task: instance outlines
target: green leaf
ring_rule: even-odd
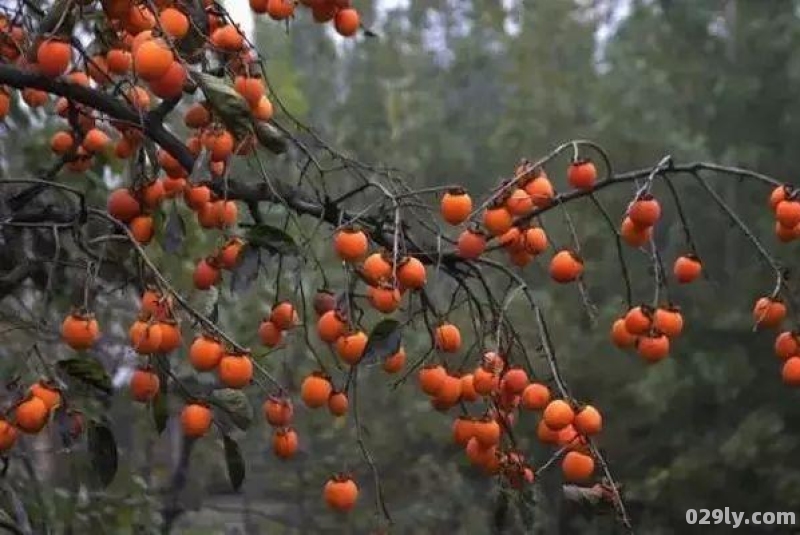
[[[249,228],[245,236],[246,242],[252,246],[266,249],[272,253],[292,255],[299,253],[299,249],[292,237],[283,230],[273,226],[264,224],[260,224]]]
[[[58,368],[69,376],[98,389],[109,395],[113,394],[113,386],[110,378],[103,367],[97,360],[90,358],[72,358],[70,359],[62,360],[57,363]]]
[[[225,79],[204,73],[193,73],[193,77],[200,87],[213,111],[218,115],[228,130],[232,132],[239,139],[244,138],[253,131],[252,113],[246,101]]]
[[[108,486],[113,480],[116,474],[118,465],[118,455],[116,442],[113,433],[108,427],[101,423],[97,422],[92,422],[88,429],[88,444],[90,457],[92,465],[101,482],[104,487]]]
[[[275,127],[268,123],[257,121],[253,123],[255,131],[256,137],[261,145],[275,154],[281,154],[285,152],[287,148],[286,139]]]
[[[373,364],[380,362],[396,353],[400,349],[402,338],[402,331],[400,323],[396,320],[392,319],[384,319],[375,326],[370,333],[362,360],[366,364]]]
[[[233,488],[236,492],[241,488],[245,475],[245,468],[244,463],[238,443],[227,435],[223,435],[224,448],[225,452],[225,457],[229,478]]]
[[[252,424],[253,416],[253,408],[243,391],[232,389],[217,389],[212,392],[210,398],[210,403],[228,414],[234,424],[240,429],[245,430]]]

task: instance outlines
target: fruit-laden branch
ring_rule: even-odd
[[[163,123],[163,112],[157,108],[147,113],[142,113],[108,93],[70,82],[64,78],[52,78],[42,74],[3,63],[0,67],[0,84],[9,86],[19,89],[32,88],[57,95],[105,114],[110,118],[141,128],[145,135],[178,160],[185,169],[193,169],[195,159],[182,141],[167,130]],[[166,106],[175,106],[175,101],[164,101]]]

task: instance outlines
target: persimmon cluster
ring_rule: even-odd
[[[250,7],[257,14],[268,14],[273,20],[287,20],[295,16],[295,12],[298,5],[309,9],[315,22],[320,24],[332,21],[337,32],[344,37],[351,37],[355,35],[361,26],[359,13],[352,5],[351,0],[294,0],[250,0]]]

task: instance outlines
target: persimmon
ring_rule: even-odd
[[[540,175],[526,182],[524,189],[529,196],[536,207],[542,208],[550,205],[555,196],[555,192],[551,182],[542,171]]]
[[[154,180],[142,188],[141,195],[143,203],[148,208],[153,209],[157,208],[161,203],[165,197],[164,183],[158,180]]]
[[[338,338],[344,334],[347,326],[344,319],[340,315],[338,311],[334,310],[329,310],[320,317],[317,322],[317,333],[321,340],[327,343],[334,343]]]
[[[253,376],[253,365],[252,361],[247,355],[235,354],[225,354],[220,360],[217,369],[217,373],[220,380],[223,384],[229,388],[240,389],[250,384]]]
[[[792,228],[800,224],[800,201],[792,200],[783,200],[778,203],[775,210],[775,215],[778,222],[785,227]]]
[[[782,369],[782,381],[789,386],[800,386],[800,357],[794,356],[787,359],[784,363]]]
[[[332,3],[319,3],[311,5],[312,11],[312,15],[315,22],[322,23],[332,20],[338,11],[338,7]]]
[[[295,7],[295,3],[294,0],[267,0],[267,14],[274,20],[284,20],[293,16]]]
[[[638,227],[652,227],[661,218],[661,207],[659,202],[651,195],[646,193],[638,197],[630,206],[628,212],[628,218]]]
[[[113,48],[108,51],[106,55],[106,64],[110,72],[119,75],[124,75],[130,71],[132,63],[132,56],[130,52],[121,49]]]
[[[29,87],[22,90],[22,96],[23,100],[30,108],[35,108],[43,106],[47,103],[48,99],[48,94],[43,91],[35,89]]]
[[[230,24],[229,24],[218,27],[211,35],[211,43],[216,47],[227,52],[235,52],[241,50],[244,45],[244,38],[236,27]]]
[[[535,207],[530,195],[525,190],[520,188],[516,188],[509,195],[505,202],[505,206],[512,216],[524,216],[531,212]]]
[[[347,396],[344,392],[333,392],[328,400],[328,408],[333,416],[340,417],[346,414],[349,406],[349,402]]]
[[[318,372],[307,376],[303,381],[301,385],[301,398],[308,408],[318,408],[326,405],[333,388],[328,377]]]
[[[567,173],[568,181],[572,187],[582,190],[588,190],[594,187],[597,179],[597,171],[592,161],[585,159],[579,159],[572,162],[568,168]]]
[[[221,268],[229,270],[235,268],[238,263],[240,254],[245,244],[244,241],[237,237],[232,237],[221,248],[216,258]]]
[[[404,348],[401,347],[396,353],[390,356],[383,361],[382,366],[385,372],[392,374],[397,373],[404,367],[406,359],[406,354]]]
[[[278,397],[270,396],[264,403],[262,408],[265,418],[270,425],[274,427],[286,427],[291,423],[294,413],[293,405],[290,399],[283,397]]]
[[[668,337],[659,333],[654,333],[648,335],[639,337],[636,344],[637,352],[647,361],[651,363],[658,362],[669,355],[670,342]]]
[[[58,131],[52,137],[50,143],[51,150],[56,154],[61,155],[65,154],[74,147],[74,139],[70,132],[62,131]]]
[[[151,105],[151,98],[147,91],[143,87],[137,86],[133,86],[128,89],[127,96],[131,103],[136,109],[141,111],[148,110]]]
[[[548,239],[544,230],[539,227],[532,227],[524,230],[522,237],[522,243],[526,251],[534,255],[538,255],[546,250],[548,246]]]
[[[471,373],[466,373],[460,376],[461,388],[460,401],[467,402],[473,402],[478,400],[480,396],[475,389],[474,384],[474,375]]]
[[[352,365],[356,365],[362,359],[364,351],[366,347],[368,339],[367,335],[362,331],[353,331],[342,335],[336,341],[335,346],[337,355],[346,363]]]
[[[207,290],[219,282],[221,276],[215,259],[206,258],[199,261],[193,273],[193,280],[195,287],[200,290]]]
[[[29,393],[43,401],[49,411],[54,409],[61,404],[61,396],[60,391],[56,385],[48,381],[40,380],[29,387]]]
[[[124,223],[130,222],[137,216],[141,214],[141,206],[139,201],[128,188],[120,188],[110,192],[107,203],[107,211],[113,217]]]
[[[37,67],[42,74],[51,77],[59,76],[66,72],[71,60],[72,52],[72,46],[68,41],[59,39],[52,38],[44,40],[40,43],[37,49],[36,54]]]
[[[522,250],[525,251],[521,241],[522,233],[518,227],[512,226],[509,230],[502,234],[498,239],[498,243],[510,252]]]
[[[267,12],[268,0],[249,0],[249,4],[253,12],[259,14],[263,14]]]
[[[462,392],[462,385],[460,377],[454,376],[446,373],[440,386],[434,395],[434,400],[435,404],[439,410],[445,410],[450,408],[457,404],[461,398]]]
[[[319,289],[316,293],[313,299],[313,308],[318,317],[320,317],[327,312],[336,309],[337,303],[336,297],[330,290],[324,289]]]
[[[472,200],[468,193],[462,188],[454,188],[447,191],[442,197],[440,205],[440,211],[443,218],[446,222],[452,225],[458,225],[467,220],[473,209],[473,205]]]
[[[389,284],[382,284],[378,286],[369,286],[367,290],[367,296],[370,303],[376,310],[386,314],[394,312],[399,306],[402,298],[399,289],[396,288]]]
[[[331,508],[337,511],[343,512],[347,512],[353,509],[358,499],[359,490],[355,482],[350,476],[339,475],[341,476],[335,476],[329,479],[324,486],[323,495],[325,503]]]
[[[211,190],[206,186],[190,186],[184,191],[184,198],[188,206],[197,211],[207,204],[208,204],[211,198]]]
[[[770,207],[774,212],[776,209],[778,204],[782,201],[786,200],[792,193],[790,186],[786,185],[779,185],[774,188],[771,193],[769,199],[769,203]]]
[[[674,306],[660,307],[655,310],[653,314],[653,327],[658,331],[670,338],[676,338],[682,333],[684,322],[683,317],[679,308]]]
[[[159,353],[166,354],[178,349],[182,343],[182,336],[179,324],[173,318],[166,318],[158,323],[161,333],[161,340],[158,351]]]
[[[800,339],[795,331],[785,331],[777,335],[774,346],[775,354],[782,360],[786,360],[791,357],[800,354]]]
[[[585,443],[585,438],[580,435],[573,424],[570,424],[558,431],[557,434],[556,444],[570,451],[584,449]]]
[[[294,429],[286,427],[276,428],[273,434],[272,441],[272,445],[273,453],[279,458],[285,460],[292,458],[296,453],[298,449],[298,435]]]
[[[499,469],[499,460],[497,457],[497,447],[493,445],[488,447],[482,446],[475,436],[469,439],[465,449],[467,457],[472,464],[483,469],[484,473],[491,474],[496,473]]]
[[[538,440],[544,444],[557,444],[559,440],[559,431],[556,431],[548,427],[543,419],[538,422],[536,432]]]
[[[159,13],[158,18],[161,27],[166,34],[175,39],[182,39],[188,32],[190,25],[187,15],[176,8],[170,7],[164,9]]]
[[[522,393],[529,384],[529,379],[525,370],[519,367],[511,367],[503,376],[501,382],[501,387],[510,394],[517,395]]]
[[[356,34],[360,26],[360,17],[358,11],[352,8],[343,8],[336,13],[334,23],[336,31],[341,35],[345,37],[350,37]]]
[[[131,377],[130,386],[131,395],[134,400],[138,402],[145,403],[151,401],[158,395],[160,387],[160,380],[158,375],[149,367],[140,367],[134,371]]]
[[[572,482],[579,482],[584,481],[591,477],[594,471],[594,459],[589,455],[574,451],[570,451],[564,457],[562,461],[562,471],[566,480]]]
[[[29,396],[26,400],[20,403],[16,408],[14,412],[16,427],[28,434],[35,434],[41,431],[48,422],[49,412],[47,406],[43,400],[34,396]]]
[[[498,375],[489,369],[484,365],[477,367],[473,374],[473,385],[477,393],[483,396],[488,396],[498,389],[500,380]]]
[[[211,115],[207,107],[201,103],[195,103],[188,108],[184,116],[184,122],[187,127],[192,128],[205,128],[211,123]]]
[[[613,324],[611,330],[611,339],[615,346],[622,349],[632,347],[636,344],[637,335],[630,333],[627,329],[625,321],[625,318],[618,318]]]
[[[259,121],[269,121],[273,117],[274,109],[270,99],[266,96],[262,96],[256,104],[256,105],[251,107],[252,116]]]
[[[602,415],[596,408],[591,405],[585,405],[576,413],[573,422],[575,429],[581,434],[589,436],[598,434],[602,429]]]
[[[701,261],[695,255],[685,255],[678,258],[675,262],[673,269],[674,276],[678,282],[683,284],[692,282],[700,276],[702,269]]]
[[[758,327],[771,328],[779,326],[786,316],[786,306],[782,301],[776,298],[768,297],[762,297],[757,300],[754,306],[753,312],[753,316],[755,323]]]
[[[17,441],[18,435],[17,429],[5,419],[0,419],[0,452],[5,452],[11,449]]]
[[[560,250],[551,260],[549,270],[551,278],[558,283],[567,283],[577,280],[582,274],[584,267],[582,259],[576,254],[568,250]]]
[[[625,243],[632,247],[641,247],[648,243],[652,238],[652,227],[642,226],[636,225],[629,216],[624,218],[620,228],[620,236]]]
[[[459,445],[466,446],[470,439],[475,436],[474,426],[475,424],[475,419],[468,416],[459,416],[454,420],[452,428],[454,442]]]
[[[462,342],[460,330],[453,323],[442,323],[435,329],[434,336],[435,347],[440,351],[447,353],[454,353],[460,350]]]
[[[175,198],[183,192],[187,184],[186,178],[173,177],[169,175],[161,179],[165,193],[166,198]]]
[[[61,336],[65,343],[75,350],[84,350],[90,348],[96,341],[99,337],[99,325],[92,315],[86,314],[72,313],[63,320],[61,330]]]
[[[423,263],[418,259],[414,257],[405,257],[399,261],[397,271],[397,278],[402,287],[406,289],[412,289],[414,290],[423,288],[426,282],[426,269]]]
[[[297,312],[293,304],[288,301],[282,301],[272,308],[270,315],[270,321],[272,321],[279,330],[289,330],[293,329],[299,320]]]
[[[785,243],[791,242],[800,237],[800,225],[793,227],[787,227],[783,226],[780,222],[775,222],[775,232],[776,236],[780,242]]]
[[[141,354],[151,354],[159,351],[162,339],[162,332],[160,324],[156,323],[150,323],[146,317],[142,317],[134,322],[129,329],[129,338],[132,348]]]
[[[539,383],[530,383],[523,389],[521,396],[521,406],[527,410],[542,410],[549,404],[551,397],[549,389],[546,385]]]
[[[484,419],[479,420],[474,423],[474,437],[481,446],[485,448],[499,444],[502,431],[500,426],[495,419],[485,417]]]
[[[184,87],[188,78],[188,72],[181,62],[177,61],[173,61],[163,75],[149,81],[149,86],[153,94],[163,99],[170,99],[178,97],[183,93]]]
[[[224,349],[222,345],[218,340],[207,334],[202,334],[195,338],[189,348],[189,361],[195,370],[203,372],[216,369],[220,362],[224,354]]]
[[[424,366],[419,372],[418,376],[421,388],[424,393],[431,396],[435,396],[444,384],[447,374],[446,370],[440,365],[431,365],[433,364]]]
[[[627,332],[633,335],[641,335],[647,332],[653,324],[653,312],[652,308],[646,305],[640,305],[630,309],[625,316],[625,328]]]
[[[392,278],[392,269],[391,258],[386,256],[384,252],[375,252],[366,257],[361,267],[361,272],[365,279],[371,284],[377,284],[382,280]]]
[[[199,438],[205,435],[210,429],[213,417],[211,410],[205,405],[198,403],[190,403],[185,406],[181,413],[181,424],[184,435],[190,438]]]
[[[135,49],[133,56],[133,68],[137,75],[146,80],[151,81],[160,78],[165,75],[172,65],[174,60],[172,51],[168,47],[161,39],[151,39],[144,42]]]
[[[261,342],[267,347],[273,348],[279,346],[283,340],[283,331],[276,326],[275,323],[269,320],[265,320],[261,322],[258,331],[258,335]]]
[[[350,227],[345,227],[335,233],[333,240],[334,246],[334,250],[341,260],[348,262],[357,262],[366,256],[368,249],[368,240],[366,235],[362,230]]]
[[[82,144],[83,148],[88,151],[93,153],[102,152],[110,145],[111,140],[103,131],[96,128],[91,128],[85,135]]]
[[[486,248],[486,238],[482,233],[472,228],[468,228],[461,233],[457,241],[457,254],[464,259],[475,259],[481,256]]]
[[[508,231],[513,226],[513,218],[511,213],[502,205],[497,206],[490,206],[484,211],[483,218],[483,225],[492,235],[499,236]]]
[[[133,218],[133,219],[129,224],[131,234],[136,241],[141,244],[144,245],[148,244],[153,238],[155,231],[153,218],[148,215],[140,215]]]
[[[543,422],[552,430],[557,431],[573,423],[575,415],[573,410],[569,403],[561,399],[557,399],[549,402],[545,408],[543,414]]]

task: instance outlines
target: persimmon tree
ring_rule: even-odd
[[[380,527],[392,524],[392,506],[360,419],[358,386],[366,374],[387,374],[387,389],[411,382],[449,424],[466,460],[529,508],[539,473],[561,470],[563,498],[614,512],[622,527],[633,529],[613,467],[594,441],[603,431],[603,409],[584,402],[559,369],[559,342],[549,336],[547,317],[525,271],[534,262],[546,264],[552,284],[573,286],[591,319],[592,257],[582,251],[581,229],[569,214],[574,209],[593,213],[617,253],[623,303],[608,343],[656,365],[679,343],[685,322],[669,288],[698,280],[705,272],[681,198],[681,182],[694,181],[707,192],[712,208],[738,228],[775,276],[753,307],[753,329],[778,329],[797,308],[786,270],[716,190],[714,180],[744,179],[765,185],[765,208],[774,211],[776,236],[785,243],[800,237],[800,201],[794,188],[753,171],[701,162],[682,164],[667,156],[648,168],[618,173],[600,144],[573,139],[542,155],[528,155],[489,191],[467,191],[448,176],[438,186],[418,188],[399,170],[366,164],[340,152],[292,115],[271,87],[268,66],[221,4],[205,0],[60,0],[43,4],[21,0],[0,8],[0,115],[8,115],[13,98],[61,118],[62,129],[51,138],[52,163],[40,174],[0,181],[1,229],[7,270],[0,277],[0,299],[23,295],[49,305],[59,280],[72,280],[78,288],[58,327],[19,312],[19,329],[31,345],[25,360],[6,381],[0,447],[8,464],[19,441],[53,427],[66,449],[86,444],[102,482],[111,483],[117,470],[116,443],[105,409],[114,395],[148,406],[159,433],[171,416],[179,419],[186,445],[221,436],[233,488],[241,486],[247,470],[235,436],[252,426],[251,398],[260,399],[275,456],[290,463],[304,440],[294,427],[296,405],[352,419],[363,466],[331,467],[331,477],[317,482],[322,500],[338,514],[369,505],[358,499],[362,488],[370,488]],[[132,287],[139,297],[139,310],[129,311],[128,350],[140,355],[126,392],[115,392],[96,346],[107,326],[98,321],[108,286]],[[267,258],[277,262],[269,315],[251,322],[259,347],[250,347],[223,330],[219,299],[225,283],[248,292]],[[345,37],[374,37],[348,0],[250,0],[251,10],[290,25],[295,17],[309,17]],[[187,226],[202,229],[217,245],[195,261],[188,293],[163,267],[170,257],[180,256]],[[652,237],[662,215],[662,202],[673,205],[684,233],[685,251],[678,258],[666,258]],[[800,386],[800,339],[794,330],[779,332],[774,343],[786,385]],[[108,192],[104,206],[88,201],[86,173],[115,166],[124,184]],[[281,380],[273,355],[291,346],[302,346],[315,371]],[[525,450],[515,427],[524,418],[538,421],[536,438],[550,449],[542,459]],[[652,292],[635,296],[632,264],[648,266]],[[602,203],[607,190],[630,199],[624,213],[613,213]],[[264,162],[279,155],[294,165],[280,179],[268,172]],[[458,289],[444,298],[430,290],[446,279]],[[569,240],[558,244],[548,229],[559,224],[568,230]],[[294,268],[299,275],[293,288],[280,287],[283,275]],[[11,512],[2,525],[19,533],[20,514]],[[511,308],[528,310],[524,326],[508,318]],[[166,508],[163,521],[167,532],[179,511]],[[282,224],[273,225],[264,214],[277,206]],[[192,298],[209,293],[211,304],[200,308]],[[421,350],[409,351],[410,338],[422,339]],[[318,281],[320,289],[310,293],[304,279]],[[185,221],[177,207],[188,209],[196,221]],[[74,354],[54,359],[53,346]],[[203,379],[191,383],[180,369]]]

